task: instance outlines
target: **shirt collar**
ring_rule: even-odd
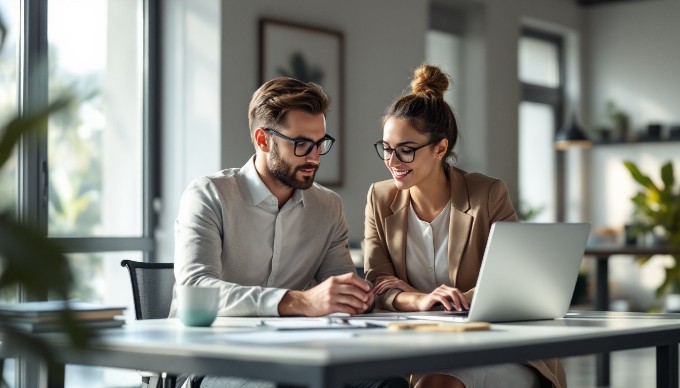
[[[277,200],[261,179],[255,167],[255,156],[254,154],[242,168],[241,172],[245,178],[248,189],[253,200],[253,205],[258,206],[263,202],[268,201],[278,206]],[[304,190],[298,190],[296,189],[288,202],[293,207],[300,203],[304,206]]]

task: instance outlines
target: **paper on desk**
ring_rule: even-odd
[[[350,330],[288,330],[284,331],[272,330],[263,330],[259,331],[236,334],[229,334],[222,337],[228,340],[236,342],[241,342],[259,344],[279,344],[284,343],[307,342],[319,340],[338,340],[350,338],[355,334]]]
[[[297,318],[288,318],[266,319],[262,320],[262,325],[275,328],[281,330],[299,330],[322,329],[340,329],[363,328],[369,327],[368,323],[364,321],[354,321],[342,318],[327,316],[329,317],[307,318],[303,317]]]

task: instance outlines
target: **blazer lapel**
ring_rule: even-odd
[[[408,216],[408,207],[410,200],[410,195],[408,190],[398,190],[390,207],[393,214],[385,218],[385,233],[387,244],[395,269],[397,277],[408,281],[405,256],[407,224]]]
[[[469,200],[467,184],[464,178],[455,168],[451,167],[449,171],[450,184],[452,207],[450,215],[450,221],[448,246],[449,275],[452,286],[456,286],[456,280],[458,269],[470,235],[472,226],[472,216],[466,213],[471,208]]]

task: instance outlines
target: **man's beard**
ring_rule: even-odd
[[[318,166],[314,164],[305,164],[295,167],[292,166],[281,158],[276,143],[273,143],[271,154],[271,159],[269,159],[267,163],[269,171],[271,175],[286,185],[295,189],[299,189],[304,190],[310,188],[314,182],[314,180]],[[310,169],[313,168],[316,170],[312,176],[304,176],[300,179],[296,179],[296,172],[302,169]]]

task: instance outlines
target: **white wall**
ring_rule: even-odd
[[[614,100],[619,107],[628,112],[634,129],[641,129],[651,122],[673,123],[680,124],[680,59],[680,46],[676,40],[680,35],[680,3],[676,0],[649,0],[645,1],[617,3],[590,8],[586,13],[586,26],[589,38],[586,44],[588,59],[587,66],[589,70],[588,89],[591,124],[600,125],[606,123],[605,104],[608,99]]]
[[[220,82],[222,69],[220,15],[220,2],[208,0],[165,0],[163,4],[162,26],[163,42],[163,89],[161,130],[162,144],[161,150],[162,190],[162,203],[160,207],[160,227],[156,234],[159,261],[173,261],[173,227],[179,205],[180,195],[192,179],[221,169],[221,151],[220,147],[221,131],[220,113],[221,109]]]
[[[611,99],[631,116],[631,130],[640,131],[652,122],[680,125],[680,47],[677,42],[680,32],[680,2],[673,0],[649,0],[645,1],[617,3],[588,8],[585,17],[587,35],[586,52],[588,74],[586,93],[590,114],[587,124],[591,127],[608,124],[605,113],[605,102]],[[680,179],[680,141],[656,144],[644,143],[597,146],[588,151],[590,155],[587,198],[591,198],[590,209],[590,220],[594,227],[613,227],[619,229],[630,219],[633,209],[630,199],[637,190],[637,186],[621,163],[625,159],[632,160],[659,182],[659,167],[668,160],[673,160],[676,168],[676,179]],[[650,305],[653,301],[652,291],[661,280],[662,266],[667,262],[661,257],[657,258],[656,263],[639,268],[630,258],[624,257],[611,263],[613,292],[615,297],[629,298],[635,307]]]

